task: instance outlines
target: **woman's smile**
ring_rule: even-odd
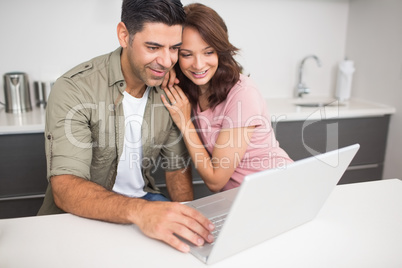
[[[206,71],[196,72],[192,72],[193,76],[197,79],[199,79],[204,78],[207,74],[208,70],[204,70]]]

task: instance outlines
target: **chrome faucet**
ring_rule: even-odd
[[[318,66],[321,67],[321,62],[319,58],[317,56],[313,55],[308,55],[310,56],[306,56],[301,62],[299,69],[299,76],[298,83],[296,87],[295,93],[295,97],[301,98],[304,94],[308,94],[310,91],[310,90],[303,81],[303,70],[304,64],[307,59],[312,58],[316,61]]]

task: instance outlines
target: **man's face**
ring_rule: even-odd
[[[162,23],[145,23],[142,31],[135,34],[131,44],[128,44],[127,49],[127,62],[126,66],[123,66],[125,76],[129,75],[131,80],[136,83],[144,83],[149,86],[156,86],[161,84],[165,75],[174,65],[178,59],[178,49],[180,48],[182,35],[182,26],[180,25],[169,26]]]

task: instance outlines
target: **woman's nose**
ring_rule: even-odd
[[[204,66],[203,67],[204,63],[204,62],[202,58],[203,57],[197,56],[194,58],[193,67],[193,68],[197,70],[201,70]]]

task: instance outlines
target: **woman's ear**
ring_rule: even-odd
[[[124,23],[122,22],[120,22],[117,26],[117,34],[119,42],[121,47],[125,48],[129,46],[129,33]]]

